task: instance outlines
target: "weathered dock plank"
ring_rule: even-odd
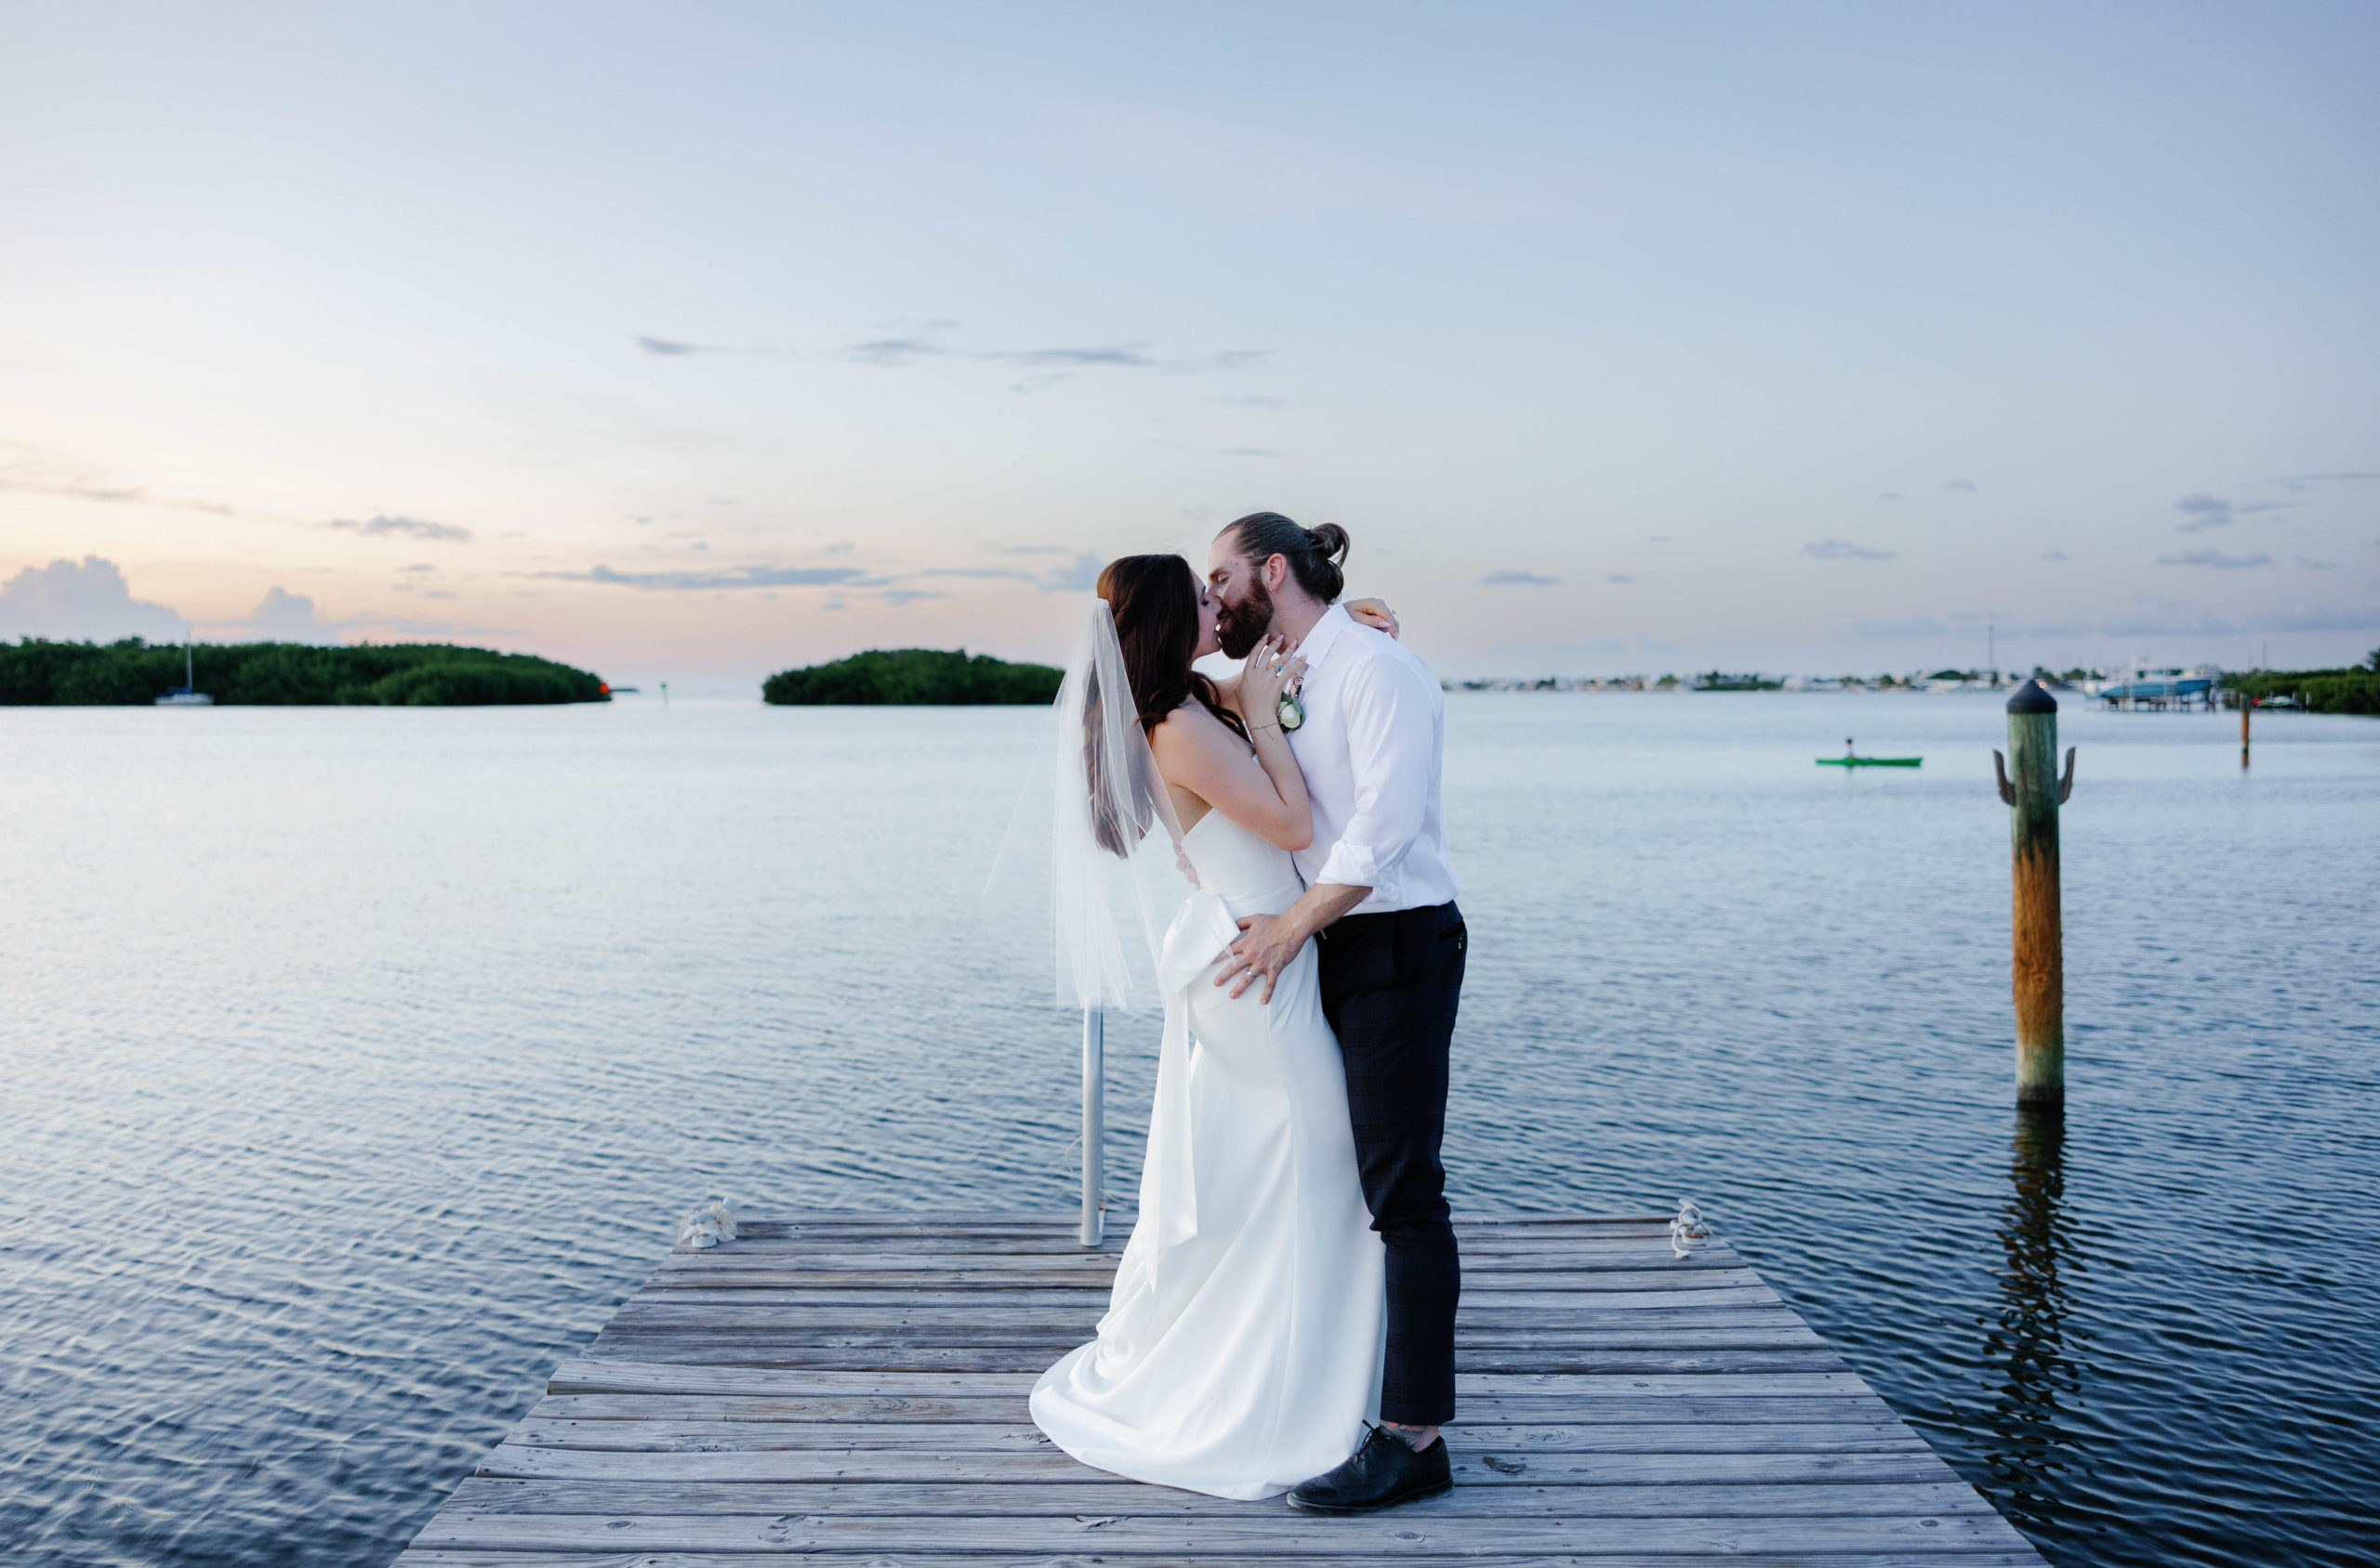
[[[759,1217],[735,1244],[670,1255],[415,1539],[398,1568],[744,1568],[787,1556],[850,1568],[1206,1564],[1221,1568],[1358,1562],[1687,1568],[1718,1563],[1836,1568],[2018,1568],[2042,1560],[1724,1244],[1674,1258],[1662,1219],[1532,1217],[1461,1221],[1466,1288],[1457,1338],[1461,1424],[1448,1431],[1459,1485],[1453,1495],[1362,1520],[1313,1520],[1274,1503],[1235,1503],[1129,1482],[1081,1466],[1046,1443],[1024,1413],[1034,1375],[1090,1332],[1104,1306],[1115,1250],[1085,1251],[1060,1215],[835,1212]]]

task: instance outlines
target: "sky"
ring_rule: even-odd
[[[2001,665],[2344,664],[2380,645],[2380,18],[2370,5],[2203,7],[507,5],[11,7],[0,14],[0,635],[453,640],[547,653],[627,682],[747,692],[765,673],[870,647],[940,646],[1051,660],[1100,561],[1144,549],[1204,554],[1221,525],[1258,508],[1350,530],[1349,591],[1387,598],[1415,647],[1448,677],[1752,669],[1824,674],[1983,665],[1990,626]]]

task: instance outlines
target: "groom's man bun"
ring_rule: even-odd
[[[1335,601],[1344,587],[1342,566],[1352,544],[1347,531],[1334,522],[1306,529],[1280,513],[1266,511],[1250,514],[1230,524],[1224,532],[1235,536],[1237,547],[1248,559],[1260,564],[1276,553],[1284,557],[1302,589],[1325,604]]]

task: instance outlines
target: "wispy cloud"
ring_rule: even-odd
[[[149,486],[124,481],[84,462],[18,442],[0,441],[0,448],[23,455],[0,462],[0,494],[35,494],[98,504],[143,506],[221,517],[238,517],[245,515],[233,507],[196,499],[155,494]]]
[[[972,357],[1033,368],[1081,368],[1105,366],[1130,368],[1154,368],[1161,362],[1147,353],[1147,343],[1087,347],[1059,347],[1033,349],[981,352]]]
[[[1094,587],[1104,562],[1097,553],[1078,552],[1068,561],[1054,567],[1042,577],[1041,586],[1048,591],[1087,591]]]
[[[1631,575],[1619,573],[1606,574],[1604,580],[1608,583],[1615,584],[1630,584],[1634,582],[1634,578]]]
[[[1877,493],[1877,499],[1889,502],[1896,502],[1903,499],[1902,494],[1895,491],[1884,491]]]
[[[1247,458],[1271,458],[1282,455],[1279,449],[1241,445],[1237,446],[1214,447],[1161,437],[1148,438],[1146,444],[1155,449]]]
[[[2175,503],[2175,509],[2185,514],[2185,520],[2176,526],[2176,531],[2188,533],[2227,526],[2240,517],[2291,508],[2300,504],[2294,502],[2237,502],[2203,492],[2184,496]]]
[[[774,567],[758,566],[714,570],[692,570],[623,573],[600,563],[584,572],[541,572],[520,574],[534,579],[578,582],[624,586],[645,591],[706,591],[793,586],[852,585],[868,575],[856,568]]]
[[[1023,349],[970,349],[949,344],[942,332],[957,323],[923,323],[909,331],[850,344],[843,351],[848,360],[888,369],[906,368],[929,360],[950,359],[1002,364],[1035,373],[1015,385],[1017,390],[1029,390],[1078,371],[1115,370],[1180,374],[1228,371],[1253,366],[1271,357],[1271,349],[1237,349],[1189,356],[1160,354],[1150,341],[1064,344]]]
[[[61,477],[46,478],[14,466],[9,470],[0,471],[0,493],[41,494],[103,504],[137,504],[150,500],[146,487],[107,484]]]
[[[851,345],[846,350],[846,357],[858,362],[887,368],[897,368],[916,362],[919,359],[945,355],[947,351],[943,346],[929,339],[912,336],[876,338]]]
[[[2358,483],[2380,481],[2380,471],[2342,471],[2336,472],[2281,476],[2263,482],[2299,492],[2305,492],[2322,485],[2339,483]]]
[[[2300,570],[2324,572],[2341,570],[2341,562],[2319,560],[2299,555],[2293,557],[2293,564]]]
[[[367,520],[342,519],[327,521],[320,526],[329,530],[351,532],[365,536],[402,535],[440,542],[469,542],[473,536],[469,530],[458,526],[399,516],[377,515]]]
[[[1482,586],[1554,586],[1560,578],[1520,570],[1500,570],[1487,573],[1478,580]]]
[[[1030,556],[1064,555],[1068,559],[1038,572],[1015,567],[936,567],[871,577],[856,582],[854,586],[867,587],[892,587],[945,578],[1012,581],[1028,585],[1046,592],[1070,592],[1092,588],[1105,560],[1101,555],[1061,546],[1011,545],[996,547],[998,554]]]
[[[2041,553],[2039,560],[2050,562],[2062,562],[2069,560],[2068,553],[2061,549],[2054,548]]]
[[[1966,479],[1955,479],[1945,481],[1944,488],[1947,490],[1973,494],[1979,493],[1979,487],[1976,481]]]
[[[664,338],[646,335],[637,335],[633,340],[637,346],[649,354],[665,357],[679,357],[723,351],[716,346]]]
[[[1804,553],[1812,558],[1821,560],[1874,560],[1891,559],[1894,552],[1877,549],[1845,541],[1831,538],[1805,545]]]
[[[1068,559],[1036,571],[1018,566],[938,567],[913,572],[890,573],[851,566],[801,566],[757,565],[728,568],[623,571],[601,563],[583,571],[545,571],[514,574],[529,579],[585,583],[654,592],[707,592],[802,586],[821,586],[870,593],[877,600],[896,605],[947,595],[922,585],[940,579],[1009,581],[1047,592],[1076,591],[1091,587],[1104,561],[1100,556],[1062,547],[1001,547],[1002,553],[1020,555],[1064,554]]]
[[[2228,570],[2254,568],[2272,564],[2272,557],[2263,551],[2248,555],[2231,555],[2214,548],[2202,548],[2158,557],[2155,563],[2166,566],[2185,566]]]

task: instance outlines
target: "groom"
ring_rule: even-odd
[[[1465,961],[1466,932],[1446,852],[1440,793],[1445,718],[1441,687],[1426,665],[1390,636],[1358,625],[1336,603],[1349,536],[1334,524],[1311,531],[1275,512],[1240,518],[1215,538],[1209,560],[1223,652],[1242,659],[1266,633],[1293,639],[1307,665],[1300,693],[1305,719],[1288,735],[1312,799],[1315,837],[1294,859],[1308,890],[1285,913],[1243,919],[1218,982],[1237,995],[1261,980],[1266,1002],[1278,977],[1318,932],[1320,1001],[1342,1048],[1362,1187],[1385,1250],[1387,1320],[1380,1427],[1344,1465],[1291,1489],[1289,1506],[1316,1513],[1359,1513],[1446,1491],[1452,1482],[1440,1427],[1454,1415],[1454,1328],[1461,1276],[1440,1162],[1451,1036]]]

